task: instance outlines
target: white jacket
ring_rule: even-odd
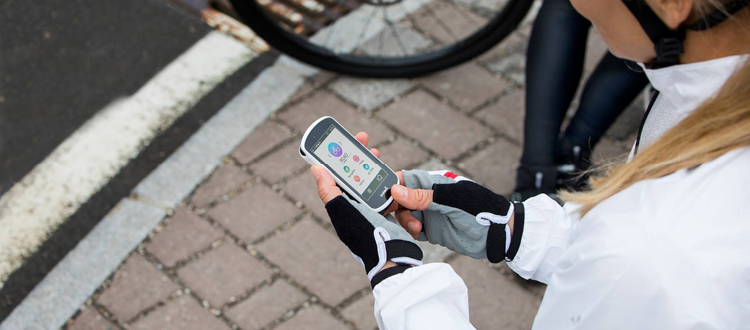
[[[519,252],[509,266],[522,277],[546,283],[547,289],[532,329],[750,329],[750,147],[728,153],[711,162],[690,170],[682,170],[666,177],[639,182],[599,204],[581,220],[573,212],[575,205],[560,206],[544,194],[525,201],[525,225]],[[469,321],[468,298],[465,284],[449,265],[437,263],[413,268],[385,280],[374,289],[376,319],[381,329],[474,329]],[[721,87],[741,61],[749,57],[745,55],[645,71],[653,86],[661,92],[645,124],[641,144],[642,149],[678,122]]]

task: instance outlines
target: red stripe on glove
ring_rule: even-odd
[[[450,171],[449,171],[445,173],[444,176],[450,178],[454,179],[458,177],[458,175]]]

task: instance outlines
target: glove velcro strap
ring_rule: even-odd
[[[486,252],[488,260],[492,263],[497,263],[501,262],[505,260],[505,245],[506,239],[505,224],[500,224],[491,222],[488,229],[488,233],[486,247]]]
[[[456,183],[446,184],[433,184],[432,188],[433,192],[433,202],[439,204],[460,209],[474,216],[484,212],[487,212],[498,215],[507,215],[511,205],[509,201],[503,197],[482,186],[470,181],[460,181]]]
[[[524,203],[514,203],[515,212],[514,221],[514,228],[511,240],[510,245],[506,254],[509,261],[513,260],[519,250],[524,228],[525,220],[524,207]]]
[[[421,261],[423,257],[423,253],[419,246],[411,242],[400,240],[390,240],[385,242],[387,255],[387,259],[397,263],[416,265],[422,265]]]
[[[384,280],[390,277],[404,272],[413,266],[407,265],[396,265],[398,266],[391,267],[381,271],[372,278],[371,282],[371,286],[373,289],[380,283]]]

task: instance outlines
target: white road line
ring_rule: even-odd
[[[85,238],[58,263],[0,325],[0,330],[32,329],[47,330],[59,329],[86,301],[101,284],[165,217],[167,207],[172,207],[190,193],[245,137],[290,99],[304,81],[303,75],[291,68],[277,62],[273,67],[266,69],[207,122],[173,154],[138,185],[134,190],[137,198],[125,198],[107,214]]]
[[[11,272],[20,266],[25,258],[34,252],[47,236],[94,194],[160,132],[165,129],[228,76],[255,57],[257,53],[244,44],[220,32],[212,31],[156,75],[132,96],[115,101],[93,117],[61,144],[42,162],[0,198],[0,285],[0,289]]]

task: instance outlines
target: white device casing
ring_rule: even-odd
[[[379,213],[387,208],[393,201],[393,196],[389,197],[384,204],[377,208],[371,208],[366,201],[362,200],[359,194],[351,190],[347,185],[342,182],[338,175],[333,172],[311,155],[303,155],[301,150],[305,150],[307,154],[310,153],[305,147],[305,142],[313,128],[317,126],[322,121],[329,118],[338,123],[341,128],[358,143],[371,153],[369,154],[373,157],[372,153],[363,145],[345,128],[333,118],[329,116],[325,116],[318,119],[310,125],[304,134],[301,141],[300,148],[298,151],[301,157],[308,163],[312,165],[322,165],[332,176],[340,188],[344,190],[358,202]],[[396,173],[390,167],[381,161],[379,162],[393,173]],[[400,178],[396,175],[397,184],[401,184]]]

